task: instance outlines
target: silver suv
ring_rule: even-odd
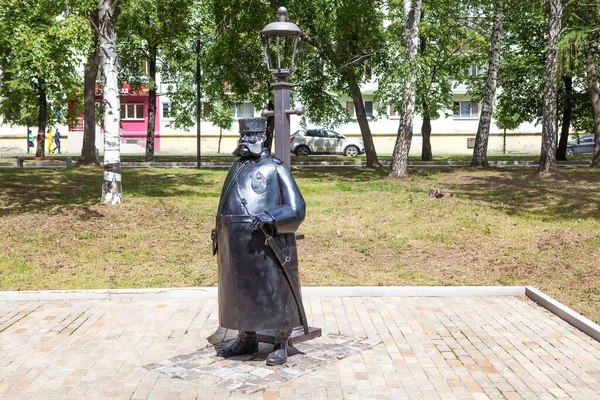
[[[290,146],[291,152],[299,156],[307,156],[311,154],[341,154],[347,156],[357,156],[364,153],[364,144],[362,140],[358,139],[349,139],[335,131],[322,129],[310,129],[306,130],[297,130],[290,138]]]

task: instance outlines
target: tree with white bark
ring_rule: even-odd
[[[101,70],[102,104],[104,109],[103,116],[104,138],[104,177],[103,181],[101,203],[117,205],[123,202],[123,198],[120,153],[120,104],[118,80],[118,57],[116,46],[115,24],[121,9],[122,0],[117,0],[114,4],[112,0],[98,0],[98,24],[100,63]]]
[[[399,178],[407,176],[408,156],[410,149],[413,131],[415,104],[416,70],[414,67],[409,74],[404,89],[402,108],[400,115],[400,120],[396,142],[394,147],[390,171],[388,177],[393,178]],[[414,66],[417,53],[419,26],[422,2],[421,0],[404,0],[404,14],[405,26],[404,35],[405,53],[405,63],[410,66]]]
[[[482,104],[482,108],[477,131],[471,164],[473,166],[488,166],[487,157],[487,150],[493,109],[500,63],[501,43],[504,17],[503,0],[496,0],[494,3],[494,15],[488,60],[488,65],[486,83]]]
[[[563,5],[561,0],[549,0],[548,23],[548,44],[546,56],[546,72],[543,96],[542,140],[540,159],[538,170],[536,172],[537,176],[549,175],[556,175],[558,172],[555,155],[557,145],[556,141],[557,97],[557,92],[556,87],[558,79],[557,69],[558,63],[557,57],[558,47],[558,43],[562,30],[562,25]]]

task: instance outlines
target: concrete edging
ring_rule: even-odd
[[[525,295],[530,299],[549,311],[574,327],[585,333],[596,340],[600,342],[600,326],[549,296],[534,287],[526,286]]]

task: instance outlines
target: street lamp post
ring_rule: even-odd
[[[199,170],[201,167],[201,115],[202,111],[201,90],[201,81],[200,58],[200,54],[201,48],[205,41],[203,40],[197,39],[195,40],[196,60],[196,105],[197,145],[196,166]]]
[[[262,116],[274,116],[275,144],[275,156],[283,161],[289,168],[290,164],[290,114],[302,115],[303,111],[300,109],[290,110],[290,89],[294,86],[286,81],[297,66],[302,41],[301,36],[303,32],[294,24],[287,21],[287,9],[283,6],[277,10],[279,14],[279,21],[268,24],[261,32],[265,57],[265,61],[270,72],[278,81],[272,84],[274,91],[274,111],[262,111]]]

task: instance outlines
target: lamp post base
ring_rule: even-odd
[[[322,336],[322,332],[321,328],[313,327],[309,327],[309,332],[305,334],[303,328],[304,327],[300,326],[293,329],[292,333],[288,341],[289,346],[299,343],[314,339]],[[275,342],[275,331],[258,331],[257,334],[257,338],[259,342],[274,344]]]

